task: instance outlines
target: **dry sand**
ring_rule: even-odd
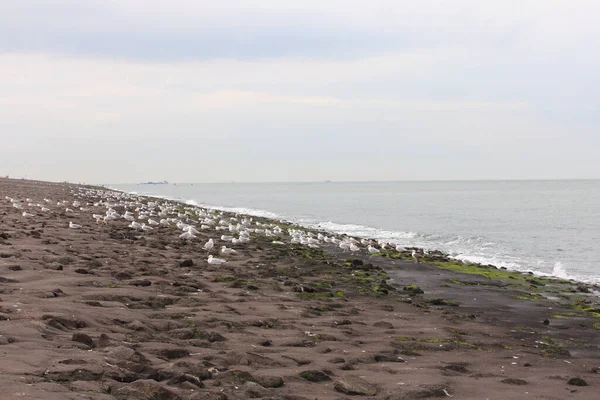
[[[297,245],[273,245],[270,238],[256,237],[250,243],[234,247],[240,252],[222,266],[208,265],[203,245],[210,236],[220,248],[222,232],[206,230],[190,243],[180,240],[175,227],[161,227],[142,233],[128,228],[125,220],[96,225],[92,213],[104,214],[107,208],[89,206],[107,196],[76,185],[0,179],[0,399],[345,399],[349,398],[404,399],[452,398],[463,399],[600,399],[600,320],[589,311],[600,308],[595,297],[581,292],[591,288],[516,279],[492,280],[480,275],[457,273],[393,257],[352,256],[333,247],[320,251]],[[66,205],[56,206],[58,201],[81,201],[88,210],[65,213]],[[47,213],[27,203],[43,203],[44,198],[52,199]],[[417,284],[425,293],[406,292],[402,287]],[[5,196],[19,200],[24,209],[15,209]],[[82,229],[68,229],[69,221],[83,225]],[[557,298],[552,302],[543,298],[553,291]],[[589,386],[577,386],[575,378],[581,378]],[[22,217],[22,211],[32,212],[34,217]],[[567,306],[579,300],[580,307]]]

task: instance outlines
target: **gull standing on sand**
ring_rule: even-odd
[[[203,250],[207,250],[209,251],[214,247],[214,243],[212,238],[210,238],[205,244],[203,248],[205,249]]]
[[[178,236],[180,239],[189,240],[196,238],[196,236],[192,233],[189,231],[187,231]]]
[[[69,228],[74,229],[80,229],[82,226],[78,224],[73,223],[71,220],[69,223]]]
[[[227,261],[223,259],[217,258],[215,258],[211,255],[210,254],[207,260],[208,264],[214,265],[218,265],[226,263]]]
[[[374,254],[376,254],[380,252],[378,249],[370,245],[369,245],[367,249],[369,253]]]
[[[142,223],[141,228],[142,230],[147,231],[145,232],[152,231],[153,229],[153,228],[147,225],[143,224]]]
[[[127,225],[130,227],[137,230],[138,229],[143,229],[141,224],[137,223],[139,222],[132,221],[130,225]]]
[[[132,222],[136,220],[135,219],[134,216],[133,216],[127,212],[123,215],[123,218],[127,220],[128,221]]]
[[[237,251],[231,248],[227,248],[226,246],[222,246],[220,252],[222,254],[230,255],[233,254],[237,254]]]
[[[34,215],[30,213],[26,212],[23,212],[22,215],[24,217],[33,217]]]
[[[413,250],[411,254],[412,258],[418,263],[420,263],[420,259],[424,256],[419,253],[416,252],[416,250]]]

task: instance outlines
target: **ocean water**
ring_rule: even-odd
[[[416,246],[444,251],[459,259],[567,278],[600,284],[600,180],[557,180],[551,181],[362,182],[177,184],[151,185],[108,185],[113,188],[129,192],[172,198],[194,204],[261,216],[283,219],[309,227],[316,227],[333,232],[390,241],[406,246]]]

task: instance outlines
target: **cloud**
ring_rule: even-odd
[[[429,179],[537,177],[600,177],[596,156],[600,82],[598,78],[600,33],[594,18],[600,9],[596,1],[524,1],[519,3],[469,0],[409,2],[401,5],[391,0],[372,1],[233,1],[210,3],[187,0],[59,1],[24,0],[0,3],[0,139],[11,147],[0,146],[0,171],[49,179],[118,182],[163,178],[173,181]],[[30,162],[22,163],[24,153]]]
[[[332,58],[358,58],[385,52],[396,52],[445,47],[500,48],[513,45],[537,32],[544,34],[547,27],[566,15],[544,15],[535,1],[522,1],[519,12],[500,3],[454,0],[451,7],[438,0],[399,5],[393,0],[366,2],[353,0],[345,1],[306,1],[299,4],[277,1],[251,1],[233,0],[210,3],[189,0],[163,1],[149,0],[145,1],[127,0],[110,2],[97,0],[48,2],[36,0],[0,3],[0,50],[11,51],[49,52],[97,57],[131,59],[162,62],[204,60],[219,58],[258,59],[290,56]],[[565,10],[567,16],[574,14],[570,5]],[[586,15],[574,15],[584,21]]]

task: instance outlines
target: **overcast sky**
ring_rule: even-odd
[[[428,0],[410,1],[388,0],[219,0],[1,0],[0,5],[0,175],[97,183],[119,183],[166,179],[175,182],[579,178],[600,178],[600,0]]]

